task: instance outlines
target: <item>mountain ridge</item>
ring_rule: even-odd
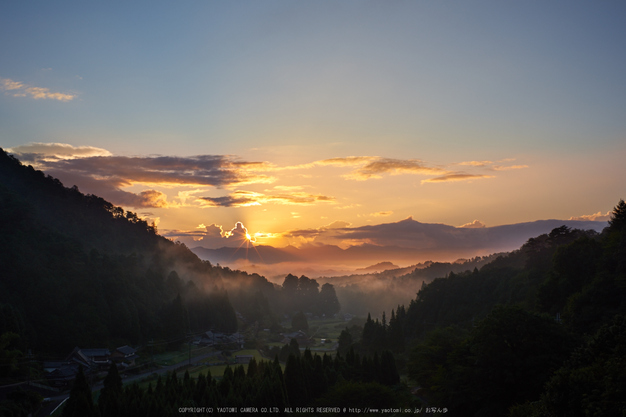
[[[566,220],[550,219],[481,228],[460,228],[438,223],[421,223],[411,219],[406,219],[399,222],[349,229],[345,236],[352,238],[371,238],[376,236],[371,231],[377,231],[379,236],[388,235],[395,229],[401,229],[403,234],[395,241],[389,241],[397,244],[379,245],[366,243],[342,248],[336,245],[322,244],[307,244],[300,247],[291,246],[279,247],[268,245],[257,245],[248,249],[227,247],[213,249],[197,246],[189,249],[202,259],[215,263],[227,263],[246,259],[252,263],[271,264],[286,262],[317,262],[322,259],[325,264],[332,265],[366,262],[362,267],[378,262],[392,262],[415,263],[427,261],[451,261],[461,258],[467,258],[514,250],[518,248],[532,237],[547,233],[556,228],[564,225],[571,228],[600,232],[607,226],[607,222],[599,221]]]

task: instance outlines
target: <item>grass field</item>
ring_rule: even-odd
[[[347,323],[342,319],[324,319],[326,320],[319,319],[315,320],[313,319],[308,321],[310,329],[315,329],[314,338],[317,339],[329,339],[333,342],[337,342],[342,330],[346,329]]]
[[[176,364],[184,361],[188,359],[189,355],[189,345],[184,345],[177,351],[169,352],[157,354],[154,354],[154,362],[161,366],[168,366]],[[213,351],[212,347],[200,347],[193,345],[191,347],[191,357],[198,356]],[[147,356],[147,360],[151,360],[151,357]]]
[[[226,365],[221,357],[210,357],[204,362],[186,369],[192,378],[197,378],[201,372],[206,375],[209,370],[213,378],[220,378],[222,377],[227,366],[235,367],[239,365],[236,362],[236,356],[243,355],[253,355],[257,362],[262,360],[268,361],[271,360],[263,357],[257,349],[247,349],[233,352],[231,356],[227,358],[229,363]],[[157,379],[157,375],[152,375],[138,382],[141,389],[146,389],[151,382],[154,388]],[[173,357],[182,356],[181,362],[187,359],[187,355],[184,355],[180,354],[169,354]],[[182,377],[184,375],[184,371],[178,371],[178,377]],[[247,371],[248,364],[244,364],[244,369]],[[197,354],[204,353],[197,350]]]
[[[221,364],[223,365],[213,365],[209,366],[203,365],[198,366],[191,369],[189,371],[191,377],[196,378],[201,373],[205,374],[210,371],[212,377],[221,378],[223,375],[227,365]],[[249,349],[237,351],[232,353],[232,356],[227,359],[235,361],[236,356],[245,355],[252,355],[257,362],[262,361],[269,361],[269,359],[263,357],[258,350],[254,349]],[[238,363],[231,363],[230,366],[233,367],[238,366]],[[248,365],[244,364],[243,366],[247,373]]]

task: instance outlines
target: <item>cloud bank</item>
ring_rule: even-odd
[[[144,157],[112,156],[107,150],[91,147],[75,147],[71,145],[55,143],[48,144],[36,143],[8,149],[23,162],[31,164],[62,180],[65,184],[76,184],[81,188],[110,200],[116,204],[137,207],[169,207],[164,194],[151,188],[137,194],[122,190],[136,184],[167,186],[206,186],[218,188],[257,183],[272,183],[276,178],[254,172],[254,168],[264,163],[241,161],[232,156],[216,155],[202,155],[186,157],[174,157],[166,156]]]
[[[444,183],[493,178],[496,171],[526,168],[526,165],[510,165],[514,159],[507,159],[496,162],[488,161],[473,161],[437,166],[418,159],[401,159],[376,156],[354,156],[330,158],[297,165],[280,167],[265,161],[246,161],[231,155],[159,156],[115,156],[105,149],[91,146],[77,146],[61,143],[41,143],[37,142],[8,149],[23,162],[33,165],[60,179],[68,185],[76,185],[81,189],[103,197],[118,205],[140,208],[168,208],[193,206],[201,208],[230,208],[265,205],[289,205],[302,206],[320,204],[334,204],[336,209],[357,207],[359,203],[338,204],[336,197],[325,193],[304,191],[306,184],[291,185],[279,184],[263,191],[240,188],[245,185],[272,184],[282,179],[276,176],[283,171],[312,170],[318,167],[333,167],[342,171],[334,175],[348,181],[367,181],[381,178],[385,176],[412,175],[425,176],[421,183]],[[168,200],[167,188],[187,187],[196,189],[180,191]],[[223,195],[210,195],[209,190],[239,188]],[[393,211],[382,211],[369,215],[373,217],[389,216]],[[131,192],[129,188],[137,185],[147,187],[139,192]],[[6,82],[7,88],[18,90],[19,83]],[[477,172],[458,171],[458,165]]]

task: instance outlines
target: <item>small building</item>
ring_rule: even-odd
[[[135,349],[126,345],[125,346],[119,347],[111,354],[111,358],[118,364],[121,364],[126,367],[135,366],[135,362],[138,357],[136,353],[136,349]]]
[[[73,361],[47,361],[42,364],[43,366],[46,378],[52,387],[64,389],[71,387],[72,384],[77,374],[78,374],[79,364]]]
[[[66,359],[66,361],[72,361],[82,365],[91,370],[106,369],[111,362],[111,354],[109,350],[104,348],[86,349],[75,347],[74,349]]]
[[[217,332],[207,331],[204,335],[200,340],[199,344],[208,346],[225,345],[235,345],[243,349],[244,339],[242,334],[237,332],[229,335],[222,333]]]
[[[290,343],[292,339],[296,339],[300,347],[301,346],[307,346],[313,343],[312,339],[304,332],[302,330],[298,330],[298,331],[290,333],[282,333],[280,334],[283,338],[281,342],[285,344]]]

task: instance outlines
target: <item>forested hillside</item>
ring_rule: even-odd
[[[626,366],[624,359],[626,348],[626,203],[621,200],[613,211],[609,225],[602,233],[570,229],[564,226],[530,240],[517,251],[502,256],[481,268],[436,279],[423,287],[408,307],[400,306],[391,312],[391,321],[367,319],[363,328],[346,329],[341,335],[339,350],[344,351],[351,347],[362,352],[391,349],[407,362],[408,375],[420,387],[419,394],[431,405],[448,407],[452,415],[469,416],[554,416],[623,415],[626,411]]]
[[[223,287],[220,271],[200,260],[183,246],[174,243],[158,235],[155,228],[131,213],[96,196],[82,194],[77,188],[66,188],[57,180],[22,164],[4,152],[0,152],[0,264],[3,268],[0,283],[0,300],[1,308],[0,334],[12,332],[15,346],[55,354],[66,353],[75,346],[108,346],[112,343],[139,343],[151,338],[171,340],[186,336],[187,332],[211,326],[233,332],[237,326],[234,310]]]
[[[277,325],[277,315],[303,309],[318,314],[334,314],[339,308],[332,285],[319,286],[316,281],[288,276],[284,288],[271,283],[261,276],[211,265],[208,261],[202,261],[185,246],[160,236],[153,225],[97,196],[83,194],[75,187],[67,188],[58,180],[20,162],[0,149],[0,335],[11,332],[9,343],[2,348],[24,353],[28,348],[45,354],[66,354],[75,346],[119,346],[127,343],[135,345],[156,339],[174,343],[181,341],[191,333],[211,329],[232,333],[239,328],[235,310],[249,323],[256,321],[265,328]]]

